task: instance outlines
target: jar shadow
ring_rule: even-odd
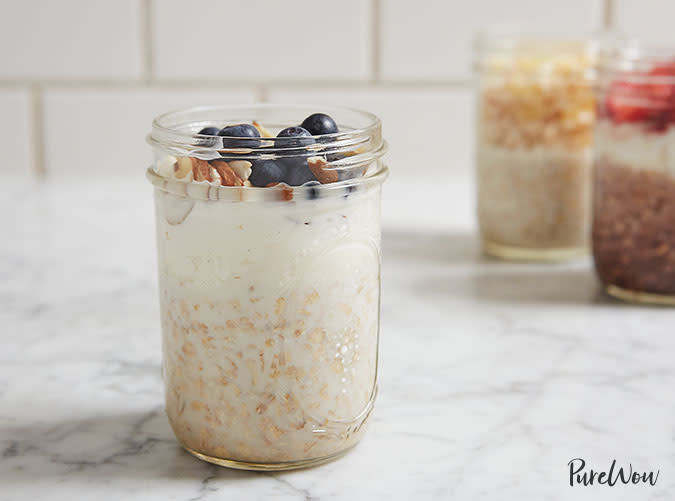
[[[33,485],[37,482],[46,482],[52,485],[56,482],[91,484],[114,484],[116,479],[125,482],[145,481],[156,479],[166,482],[182,482],[181,489],[185,486],[185,481],[194,481],[197,491],[209,490],[208,483],[215,480],[230,482],[260,477],[260,473],[222,468],[196,459],[182,448],[173,435],[163,410],[159,407],[145,412],[134,412],[105,415],[94,415],[67,420],[39,422],[27,424],[0,424],[0,485]]]
[[[428,230],[405,230],[384,227],[382,237],[382,247],[385,260],[409,260],[441,263],[445,262],[460,263],[478,262],[485,260],[480,251],[478,237],[471,231],[443,232]]]
[[[590,257],[559,263],[536,263],[504,261],[484,254],[477,234],[471,231],[405,230],[384,227],[382,238],[383,260],[385,283],[396,282],[397,286],[407,289],[417,297],[423,297],[426,303],[442,302],[450,298],[462,301],[468,300],[520,304],[576,304],[615,305],[620,302],[604,293],[595,275]]]
[[[410,291],[415,297],[422,298],[429,304],[447,305],[448,300],[455,302],[520,304],[579,305],[615,305],[620,302],[605,294],[596,278],[591,266],[543,264],[507,263],[486,258],[477,259],[475,264],[458,267],[446,266],[427,271],[418,270],[416,278],[409,282]]]
[[[511,264],[492,262],[491,264],[470,274],[468,290],[472,296],[489,301],[513,303],[578,304],[613,305],[616,301],[604,294],[590,265],[585,266],[558,264],[527,264],[523,263]]]
[[[405,230],[384,227],[382,238],[383,265],[386,283],[394,282],[429,303],[440,302],[452,298],[462,301],[467,300],[520,304],[572,304],[615,305],[621,303],[605,293],[596,277],[590,257],[559,263],[540,263],[504,261],[484,254],[476,233],[471,231]]]

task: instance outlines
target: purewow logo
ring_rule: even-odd
[[[573,487],[576,485],[588,486],[596,484],[603,484],[612,487],[619,483],[624,485],[631,484],[648,484],[653,486],[657,483],[660,470],[644,472],[634,471],[632,466],[629,462],[628,468],[621,466],[617,467],[616,460],[613,460],[608,471],[590,469],[586,470],[586,461],[580,458],[574,458],[568,462],[569,472],[569,485]]]

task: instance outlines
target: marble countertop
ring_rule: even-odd
[[[474,233],[470,180],[452,178],[420,191],[399,178],[385,184],[380,392],[371,425],[362,443],[343,459],[314,469],[283,473],[251,473],[224,469],[195,460],[178,447],[163,413],[159,329],[151,188],[141,180],[50,181],[34,186],[4,182],[0,190],[0,278],[0,500],[151,500],[272,499],[289,500],[360,499],[555,500],[577,499],[650,500],[675,498],[675,309],[623,305],[600,294],[589,260],[560,265],[517,265],[481,258]],[[612,462],[641,471],[660,470],[657,485],[569,486],[568,460],[583,457],[589,469],[607,470]]]

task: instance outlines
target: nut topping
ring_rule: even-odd
[[[243,186],[244,180],[240,177],[237,174],[227,162],[223,160],[218,160],[210,162],[211,164],[218,174],[220,178],[221,185],[226,186]]]
[[[333,183],[338,181],[338,175],[337,171],[327,168],[327,163],[325,159],[321,157],[309,157],[307,162],[311,171],[319,182],[323,184]]]
[[[271,138],[275,136],[261,124],[257,121],[253,121],[252,123],[254,127],[258,130],[261,136],[265,138]]]
[[[247,180],[251,174],[252,170],[252,163],[248,161],[244,160],[234,160],[227,162],[230,168],[235,172],[237,176],[243,180]]]
[[[211,170],[210,166],[207,161],[197,158],[191,157],[192,163],[193,176],[195,181],[212,181]]]
[[[257,121],[226,126],[221,128],[214,123],[202,128],[194,138],[192,145],[208,147],[213,150],[218,143],[205,143],[206,139],[201,136],[209,136],[209,141],[222,137],[222,148],[216,158],[209,160],[187,156],[176,158],[169,154],[156,162],[155,170],[161,177],[188,182],[207,182],[214,185],[267,187],[270,183],[284,183],[289,186],[303,186],[309,183],[333,183],[339,181],[340,177],[336,166],[329,163],[328,159],[333,161],[362,153],[361,149],[326,157],[322,156],[308,157],[327,147],[322,144],[333,139],[316,139],[312,136],[321,136],[339,132],[338,126],[330,116],[316,112],[305,119],[302,126],[292,125],[281,130],[276,136]],[[359,173],[349,171],[348,179]],[[195,150],[195,155],[206,154],[201,150]],[[250,155],[242,158],[238,153]]]
[[[186,177],[193,169],[193,162],[191,158],[187,157],[178,157],[174,166],[174,177],[177,179],[182,179]]]

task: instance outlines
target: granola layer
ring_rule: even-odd
[[[675,296],[675,175],[663,169],[659,170],[636,168],[629,165],[617,163],[609,158],[600,158],[595,167],[595,185],[593,231],[593,251],[596,270],[601,281],[606,285],[613,285],[632,291]]]
[[[494,58],[486,62],[479,83],[479,142],[505,148],[518,149],[528,149],[542,146],[569,149],[582,149],[591,145],[594,116],[594,101],[592,85],[588,75],[591,65],[591,59],[583,55],[563,55],[544,56],[515,55],[508,59]]]

